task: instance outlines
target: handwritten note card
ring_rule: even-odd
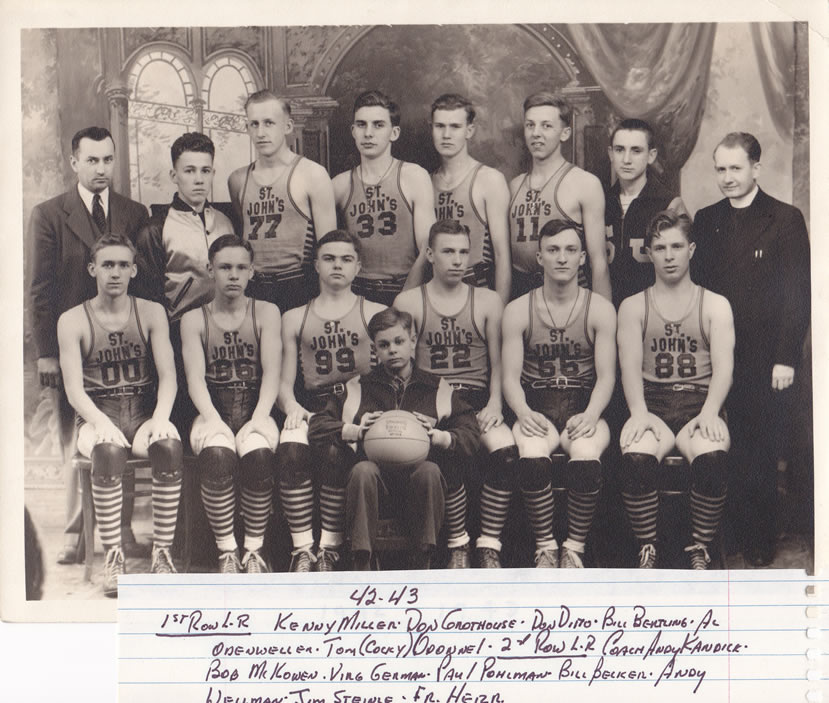
[[[238,576],[199,575],[169,577],[127,576],[119,584],[119,700],[123,703],[442,703],[528,703],[562,696],[575,701],[805,701],[822,683],[809,680],[809,669],[818,670],[824,646],[818,637],[821,620],[808,617],[825,609],[818,597],[807,595],[807,586],[817,581],[799,571],[694,572],[471,570],[381,573]]]

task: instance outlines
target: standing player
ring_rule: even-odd
[[[561,146],[571,135],[572,108],[561,96],[542,92],[529,96],[524,102],[524,137],[532,159],[530,171],[513,179],[510,184],[511,199],[509,209],[510,235],[512,259],[512,299],[517,298],[540,284],[542,276],[536,259],[541,228],[550,220],[557,219],[567,222],[583,231],[590,270],[593,290],[611,301],[611,289],[603,224],[605,204],[603,190],[598,178],[567,161],[561,152]]]
[[[97,296],[65,312],[57,322],[61,368],[68,399],[79,415],[78,451],[92,461],[93,502],[105,555],[103,589],[106,596],[117,596],[118,576],[126,572],[121,543],[122,479],[130,447],[134,456],[149,457],[152,465],[153,547],[151,567],[152,573],[176,573],[169,551],[174,534],[182,483],[182,446],[177,432],[169,418],[176,392],[176,376],[166,314],[159,304],[127,295],[128,282],[136,275],[135,248],[126,235],[106,234],[92,246],[89,274],[97,280]]]
[[[353,285],[355,293],[388,306],[402,289],[419,285],[422,281],[425,262],[424,254],[430,226],[435,222],[433,192],[428,173],[418,165],[396,159],[392,155],[392,144],[400,136],[400,114],[398,105],[378,90],[359,94],[354,103],[354,120],[351,131],[360,155],[360,164],[350,171],[339,174],[333,181],[335,195],[342,225],[350,232],[360,237],[362,246],[361,270]]]
[[[570,221],[552,220],[540,228],[537,259],[544,272],[544,284],[512,302],[505,308],[503,326],[503,393],[518,420],[512,429],[519,452],[518,478],[536,541],[536,566],[543,569],[559,567],[558,546],[552,532],[553,504],[550,455],[560,445],[570,458],[566,468],[568,535],[562,546],[561,567],[581,568],[586,539],[590,530],[601,487],[601,455],[610,442],[609,428],[601,415],[609,402],[615,381],[615,311],[609,301],[578,285],[578,273],[586,258],[580,233]]]
[[[267,89],[251,94],[246,102],[247,128],[256,152],[256,160],[248,166],[235,170],[228,179],[228,187],[239,227],[238,233],[253,246],[256,274],[249,289],[252,296],[277,304],[282,311],[306,303],[314,293],[314,286],[309,277],[309,263],[317,232],[327,232],[336,226],[336,215],[331,181],[325,169],[318,164],[293,152],[285,139],[293,130],[290,104]]]
[[[271,415],[278,391],[281,347],[279,310],[275,305],[247,297],[244,293],[253,271],[253,254],[250,244],[233,235],[224,235],[210,246],[208,271],[215,284],[214,300],[185,314],[181,324],[182,349],[190,396],[199,414],[192,426],[190,443],[198,459],[202,499],[219,551],[219,565],[221,573],[260,573],[268,570],[260,552],[272,504],[274,451],[278,441],[278,429]],[[234,530],[236,492],[234,484],[239,479],[245,530],[243,559],[239,561]]]
[[[624,299],[643,290],[654,283],[653,265],[645,250],[644,241],[648,225],[656,214],[667,209],[680,213],[687,213],[680,197],[664,186],[649,168],[657,157],[653,131],[647,122],[637,119],[625,119],[613,129],[608,152],[617,181],[606,194],[605,221],[607,230],[609,267],[614,304],[617,308]]]
[[[731,439],[721,413],[731,383],[733,367],[734,329],[729,301],[693,283],[688,269],[696,246],[691,240],[689,216],[668,211],[658,214],[648,228],[644,244],[654,265],[655,285],[625,300],[619,309],[618,340],[623,387],[631,415],[621,432],[623,500],[639,547],[640,568],[654,568],[656,557],[659,471],[661,461],[675,445],[690,464],[692,478],[691,501],[692,544],[687,547],[693,569],[706,569],[709,562],[708,548],[717,531],[726,498],[726,461]]]
[[[320,295],[305,305],[288,311],[282,319],[283,358],[279,404],[286,416],[276,460],[280,471],[280,497],[294,546],[291,571],[333,570],[339,557],[344,534],[345,508],[345,479],[353,458],[348,451],[316,452],[308,445],[308,422],[312,414],[323,410],[330,399],[344,395],[346,381],[371,371],[373,352],[366,322],[385,307],[368,301],[352,292],[351,285],[360,268],[360,240],[344,230],[333,230],[320,239],[316,248],[315,267],[319,277]],[[314,472],[316,465],[320,486],[321,533],[318,549],[313,550]]]
[[[511,430],[503,423],[501,390],[500,333],[502,306],[499,296],[491,290],[474,287],[463,282],[470,254],[470,234],[465,225],[451,219],[438,221],[431,227],[426,257],[433,267],[434,276],[428,283],[399,294],[394,307],[412,315],[417,334],[416,363],[418,368],[447,380],[458,396],[476,411],[483,444],[490,454],[486,478],[490,485],[507,479],[509,471],[507,464],[515,462],[515,448]],[[447,475],[449,482],[446,503],[446,520],[448,528],[449,568],[468,568],[470,564],[469,537],[466,531],[467,499],[463,473],[459,471]],[[488,516],[499,507],[490,500],[482,508],[486,532]],[[491,496],[493,491],[485,489],[485,496]]]
[[[441,165],[432,175],[437,220],[455,219],[467,227],[470,234],[470,254],[464,281],[472,285],[487,286],[495,290],[505,305],[509,300],[511,281],[508,222],[509,188],[502,173],[481,163],[469,155],[468,144],[475,131],[475,108],[468,100],[457,94],[444,94],[437,98],[431,108],[433,144],[441,158]]]

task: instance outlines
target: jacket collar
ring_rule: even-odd
[[[415,365],[413,360],[413,370],[409,380],[408,385],[419,384],[435,387],[439,384],[439,378],[422,370]],[[374,382],[389,386],[393,385],[392,377],[385,369],[382,365],[377,365],[365,378],[369,379]]]

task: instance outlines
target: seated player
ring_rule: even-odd
[[[668,210],[656,215],[646,232],[645,247],[654,265],[655,285],[622,301],[618,314],[618,341],[623,387],[630,415],[621,432],[623,501],[635,536],[639,544],[639,568],[654,568],[656,560],[659,473],[661,460],[675,447],[690,462],[692,483],[690,500],[693,543],[687,547],[693,569],[705,569],[710,561],[707,549],[716,534],[726,499],[727,455],[731,440],[722,414],[733,373],[734,328],[731,307],[726,299],[693,283],[688,269],[696,246],[691,239],[691,222],[688,216]]]
[[[502,335],[503,394],[518,419],[512,430],[519,451],[518,479],[536,542],[536,566],[540,568],[579,568],[601,489],[601,455],[610,442],[609,428],[601,416],[610,399],[615,381],[615,312],[610,301],[578,285],[578,273],[586,258],[582,233],[569,222],[554,219],[540,228],[537,259],[543,271],[543,285],[511,302],[504,311]],[[560,445],[569,456],[564,479],[567,489],[568,535],[562,546],[560,564],[558,546],[553,534],[553,498],[550,455]]]
[[[469,229],[456,220],[446,219],[437,222],[431,227],[426,255],[435,275],[428,283],[400,294],[395,301],[395,307],[412,315],[417,334],[416,363],[418,368],[446,379],[460,397],[476,411],[483,445],[490,454],[486,475],[489,487],[510,474],[508,464],[514,463],[517,454],[511,431],[503,422],[500,363],[500,331],[502,307],[498,294],[486,288],[475,288],[463,282],[470,252]],[[449,482],[446,503],[446,520],[448,528],[449,568],[466,568],[470,566],[469,537],[466,531],[467,498],[462,470],[445,474]],[[489,500],[483,508],[485,534],[490,531],[493,512],[506,514],[507,507]],[[497,540],[489,540],[491,549],[501,545]]]
[[[345,521],[345,480],[354,456],[349,449],[332,447],[330,452],[314,452],[308,445],[308,421],[313,413],[324,409],[330,398],[343,395],[347,380],[371,371],[373,352],[366,322],[385,306],[370,302],[352,292],[351,285],[360,268],[360,240],[344,230],[332,230],[319,239],[315,255],[315,266],[319,279],[320,295],[307,304],[288,311],[282,318],[282,337],[283,349],[281,383],[278,404],[286,416],[277,453],[280,481],[279,489],[283,511],[289,526],[293,545],[292,572],[332,571],[339,560]],[[321,532],[318,549],[313,549],[314,473],[319,477]]]
[[[190,438],[192,449],[197,456],[203,504],[219,550],[219,565],[221,573],[260,573],[268,569],[260,551],[272,505],[274,454],[279,434],[271,413],[278,392],[281,348],[279,309],[271,303],[246,297],[244,291],[253,272],[253,254],[250,244],[234,235],[224,235],[212,243],[209,252],[208,272],[215,283],[215,296],[213,301],[185,314],[181,322],[182,351],[190,396],[199,414],[193,423]],[[237,479],[241,486],[241,500],[245,532],[243,557],[239,562],[234,527]]]
[[[358,461],[349,469],[346,490],[346,527],[350,541],[355,570],[369,570],[377,532],[380,493],[393,501],[396,514],[404,514],[413,544],[411,567],[428,570],[444,517],[446,485],[457,485],[448,475],[477,451],[479,444],[479,430],[473,409],[456,396],[448,382],[415,367],[414,360],[416,340],[410,314],[390,308],[374,315],[368,326],[379,364],[368,375],[351,379],[347,384],[344,395],[330,399],[323,412],[312,415],[309,427],[310,443],[324,447],[361,441],[369,427],[387,410],[398,409],[412,412],[427,429],[432,445],[426,460],[409,470],[384,468],[366,459],[362,446],[358,443]]]
[[[107,233],[93,245],[88,271],[97,280],[97,296],[63,313],[57,322],[61,368],[68,400],[79,415],[78,451],[92,461],[93,502],[105,555],[103,594],[116,597],[118,576],[126,572],[121,545],[122,478],[130,451],[136,457],[149,457],[152,467],[153,543],[151,567],[152,573],[176,573],[169,551],[173,539],[182,484],[182,446],[177,432],[169,419],[176,392],[176,375],[165,310],[155,303],[127,295],[128,283],[136,275],[135,248],[125,235]]]

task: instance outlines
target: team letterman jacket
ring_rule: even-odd
[[[450,457],[457,455],[470,456],[477,451],[480,441],[480,433],[474,410],[456,395],[445,380],[415,368],[407,386],[400,393],[387,371],[381,365],[365,376],[352,378],[346,385],[345,393],[330,400],[323,412],[312,415],[309,427],[309,442],[316,445],[345,444],[342,438],[342,427],[348,423],[359,424],[363,415],[368,412],[398,409],[421,413],[434,421],[438,429],[449,431],[452,439],[449,449],[444,451],[433,449],[430,453],[430,460],[435,452]],[[360,446],[359,457],[365,458]]]

